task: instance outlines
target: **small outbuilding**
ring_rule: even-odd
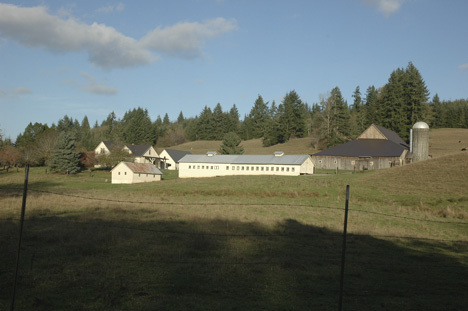
[[[180,169],[179,168],[179,162],[185,155],[190,154],[192,153],[188,151],[177,150],[173,149],[165,149],[160,153],[161,165],[161,169],[176,170]]]
[[[139,163],[125,162],[121,162],[111,170],[112,180],[112,184],[129,184],[147,182],[160,181],[162,178],[162,172],[154,165],[150,163]]]

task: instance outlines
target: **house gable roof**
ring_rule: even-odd
[[[150,145],[126,145],[126,146],[131,152],[134,156],[140,157],[144,155],[152,146]]]
[[[119,148],[123,145],[117,142],[111,141],[102,141],[102,142],[106,147],[109,151],[110,151],[115,148]]]
[[[190,154],[192,153],[188,151],[177,150],[173,149],[165,149],[165,150],[172,159],[174,162],[178,163],[180,159],[184,157],[185,155]]]
[[[123,165],[127,166],[133,173],[141,173],[145,174],[162,175],[162,172],[154,165],[150,163],[142,163],[124,162],[120,162],[117,166],[112,169],[112,171],[118,167],[118,166]]]

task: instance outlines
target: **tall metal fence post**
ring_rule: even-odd
[[[28,183],[29,169],[29,165],[26,165],[25,172],[25,177],[23,193],[22,208],[21,212],[20,227],[19,238],[16,263],[15,276],[13,286],[13,290],[12,297],[11,306],[10,310],[13,311],[14,309],[15,300],[17,283],[20,258],[20,256],[22,238],[24,221],[26,204],[27,193]]]
[[[351,186],[347,185],[346,189],[346,193],[345,214],[344,222],[343,241],[342,250],[341,271],[340,283],[339,302],[339,309],[337,310],[341,311],[342,309],[343,295],[344,285],[344,281],[345,259],[346,249],[347,227],[348,218],[349,202],[349,195],[350,187]]]

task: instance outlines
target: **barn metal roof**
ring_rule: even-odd
[[[398,157],[402,155],[403,151],[408,149],[406,145],[400,144],[395,142],[391,140],[377,139],[360,139],[352,141],[334,147],[314,154],[311,156],[334,156],[357,157]]]
[[[125,162],[121,162],[121,164],[123,164],[127,166],[133,173],[140,173],[158,175],[162,175],[162,172],[154,165],[150,163],[141,163]]]
[[[265,164],[288,165],[300,165],[306,161],[309,156],[307,155],[284,155],[280,156],[270,155],[214,155],[210,156],[206,155],[185,155],[178,163],[205,163],[240,164]]]
[[[381,133],[389,140],[397,144],[403,144],[401,145],[407,146],[407,144],[400,138],[398,134],[390,130],[380,126],[374,124]]]

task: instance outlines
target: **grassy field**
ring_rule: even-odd
[[[431,145],[434,159],[397,168],[353,174],[289,177],[240,176],[199,179],[178,179],[174,172],[165,175],[162,182],[133,185],[111,185],[109,172],[98,171],[70,176],[46,174],[44,168],[32,168],[30,174],[16,310],[337,310],[346,184],[351,187],[343,310],[465,310],[468,300],[468,154],[455,148],[460,138],[441,130],[440,144],[452,140],[450,153],[439,144],[431,131]],[[0,174],[0,310],[9,310],[17,247],[24,171]]]

